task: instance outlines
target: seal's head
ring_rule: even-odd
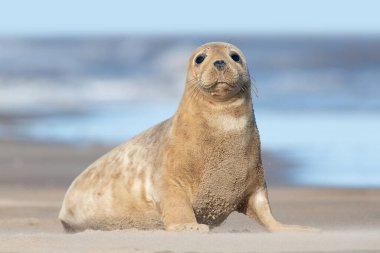
[[[189,63],[187,77],[187,85],[193,90],[200,91],[200,93],[213,100],[218,101],[226,101],[235,97],[239,94],[249,92],[250,88],[250,79],[245,58],[240,50],[232,44],[217,42],[207,43],[196,49],[190,58]]]

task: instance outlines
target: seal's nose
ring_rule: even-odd
[[[214,66],[220,71],[222,71],[224,68],[226,64],[225,63],[223,60],[217,60],[214,62]]]

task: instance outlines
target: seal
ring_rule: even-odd
[[[309,227],[282,224],[273,217],[269,203],[261,155],[259,132],[255,120],[251,94],[251,82],[246,60],[241,51],[233,45],[219,42],[206,44],[198,48],[190,57],[184,94],[177,111],[173,117],[149,129],[109,152],[97,160],[75,179],[65,195],[59,218],[67,231],[79,231],[87,229],[111,230],[128,228],[147,229],[157,229],[164,228],[170,231],[179,231],[188,230],[206,232],[212,227],[221,224],[231,212],[236,211],[243,213],[256,220],[269,231],[314,231]]]

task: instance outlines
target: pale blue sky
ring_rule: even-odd
[[[380,1],[370,0],[345,1],[341,0],[320,0],[316,1],[298,0],[282,0],[243,1],[235,0],[225,1],[179,0],[175,1],[161,0],[152,1],[102,0],[63,0],[59,1],[49,0],[0,0],[0,36],[17,35],[49,35],[128,34],[138,33],[151,34],[222,33],[293,33],[297,34],[314,33],[341,34],[380,34]]]

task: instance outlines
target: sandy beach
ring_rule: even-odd
[[[131,230],[106,232],[100,231],[87,231],[75,234],[65,234],[57,218],[62,199],[69,184],[86,166],[110,148],[101,145],[81,147],[59,144],[49,144],[22,141],[2,140],[0,146],[0,252],[162,252],[314,252],[380,252],[380,189],[346,189],[308,188],[289,185],[282,176],[288,166],[286,162],[266,154],[267,176],[270,197],[274,214],[283,222],[313,226],[321,229],[320,233],[294,234],[272,234],[265,231],[255,222],[238,213],[232,213],[224,223],[207,234],[189,233],[171,233],[163,231],[139,231]]]

